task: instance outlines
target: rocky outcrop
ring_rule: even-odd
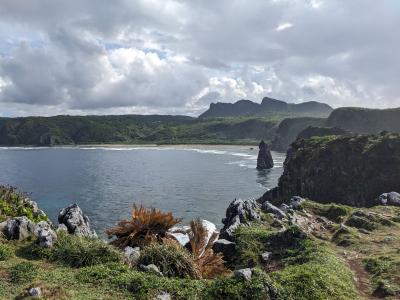
[[[72,204],[65,208],[60,211],[58,217],[58,223],[65,225],[69,233],[84,236],[88,236],[90,237],[97,236],[95,231],[91,231],[89,218],[83,213],[80,207],[76,204]]]
[[[49,223],[45,221],[42,221],[36,224],[27,218],[28,217],[22,216],[24,217],[18,217],[12,218],[4,222],[1,227],[3,233],[8,240],[18,240],[22,241],[31,237],[36,237],[40,246],[49,248],[53,246],[54,242],[57,240],[57,236]]]
[[[240,224],[244,223],[245,224],[251,221],[257,220],[261,220],[260,213],[260,207],[258,203],[254,200],[249,200],[235,199],[229,206],[226,211],[226,217],[222,221],[224,226],[220,233],[220,238],[225,239],[229,241],[234,241],[234,231],[238,228]]]
[[[391,192],[389,193],[383,193],[382,196],[381,194],[377,200],[377,204],[380,205],[387,205],[400,206],[400,194],[396,192]]]
[[[215,253],[222,253],[224,257],[224,260],[229,261],[235,256],[236,252],[236,244],[233,242],[229,241],[225,239],[219,239],[213,244],[213,248],[212,248]]]
[[[332,202],[362,207],[376,206],[378,197],[383,193],[389,191],[400,191],[400,134],[383,133],[378,135],[353,135],[317,137],[309,139],[298,139],[289,150],[284,165],[284,172],[279,181],[278,187],[269,191],[261,198],[259,202],[287,200],[296,194],[322,203]]]
[[[261,170],[273,168],[274,164],[271,153],[269,149],[267,144],[262,140],[259,145],[259,150],[257,160],[257,169]]]

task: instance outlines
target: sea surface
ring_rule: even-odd
[[[0,148],[0,184],[7,184],[15,186],[28,193],[51,218],[55,222],[59,210],[72,203],[78,203],[90,219],[93,227],[101,234],[107,228],[115,224],[119,219],[128,218],[133,203],[148,205],[172,212],[177,217],[182,217],[184,224],[193,218],[200,217],[215,223],[219,228],[228,204],[236,198],[257,198],[267,190],[277,185],[277,181],[283,170],[284,153],[272,152],[276,167],[267,171],[256,171],[257,146],[252,149],[248,146],[196,146],[137,147],[70,147],[48,148]]]

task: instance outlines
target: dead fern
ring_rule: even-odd
[[[218,276],[225,275],[231,273],[225,267],[223,257],[221,253],[216,253],[212,250],[212,246],[215,241],[218,237],[218,233],[214,232],[208,240],[206,244],[207,238],[207,231],[200,220],[197,219],[190,222],[191,231],[189,235],[190,239],[189,243],[190,245],[190,250],[194,261],[201,273],[203,278],[214,278]]]
[[[134,247],[138,246],[140,247],[148,245],[154,242],[161,242],[166,236],[167,231],[172,227],[181,222],[181,219],[174,218],[171,212],[163,212],[160,210],[150,207],[146,207],[142,205],[138,207],[134,204],[131,212],[132,220],[122,220],[115,226],[105,231],[109,238],[115,237],[115,239],[110,243],[121,248],[128,246]]]

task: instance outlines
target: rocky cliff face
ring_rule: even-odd
[[[267,144],[262,140],[259,145],[259,151],[257,159],[257,169],[261,170],[273,168],[274,164],[271,153],[269,149]]]
[[[310,126],[324,126],[326,119],[320,118],[302,117],[304,118],[289,118],[285,119],[280,123],[272,141],[272,150],[285,152],[293,141],[295,141],[299,133],[305,129]]]
[[[359,207],[375,205],[378,197],[383,193],[390,191],[400,191],[400,134],[383,133],[379,135],[357,135],[314,137],[309,139],[299,139],[290,147],[284,166],[285,170],[279,181],[278,187],[268,192],[262,197],[261,201],[279,199],[285,199],[295,195],[309,198],[322,203],[335,202]]]

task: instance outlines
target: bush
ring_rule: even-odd
[[[194,262],[189,252],[185,249],[180,246],[173,243],[167,243],[163,245],[153,243],[142,250],[138,263],[145,265],[153,264],[157,266],[164,275],[170,277],[193,278],[201,278],[200,272],[197,266]]]
[[[35,214],[32,209],[27,203],[24,199],[26,199],[27,195],[19,191],[15,188],[10,186],[0,186],[0,222],[3,221],[9,217],[14,217],[25,216],[29,219],[34,222],[38,222],[43,220],[48,221],[48,216],[40,214]]]
[[[393,263],[389,257],[378,257],[380,258],[368,257],[370,258],[365,258],[363,261],[366,271],[373,275],[379,275],[383,273],[388,271],[391,267]]]
[[[10,277],[11,281],[18,284],[22,283],[23,284],[28,283],[35,279],[38,274],[38,271],[35,265],[29,262],[23,262],[16,265],[15,265],[10,268]]]
[[[122,261],[122,253],[110,245],[97,238],[93,238],[70,235],[64,233],[60,233],[51,254],[51,259],[73,267],[82,267],[105,263]]]
[[[5,244],[0,244],[0,261],[3,261],[8,259],[14,256],[14,252],[11,247]]]
[[[52,249],[39,246],[36,240],[26,245],[20,247],[17,251],[17,256],[20,256],[30,260],[35,259],[51,259],[52,251]]]
[[[119,222],[117,226],[111,228],[105,231],[109,238],[116,237],[111,243],[116,246],[122,248],[129,246],[133,247],[140,246],[140,247],[148,245],[155,241],[162,242],[162,239],[165,238],[167,231],[172,227],[180,222],[180,219],[175,219],[170,212],[166,213],[154,208],[147,208],[143,206],[138,207],[134,204],[131,214],[132,220],[123,220]]]

